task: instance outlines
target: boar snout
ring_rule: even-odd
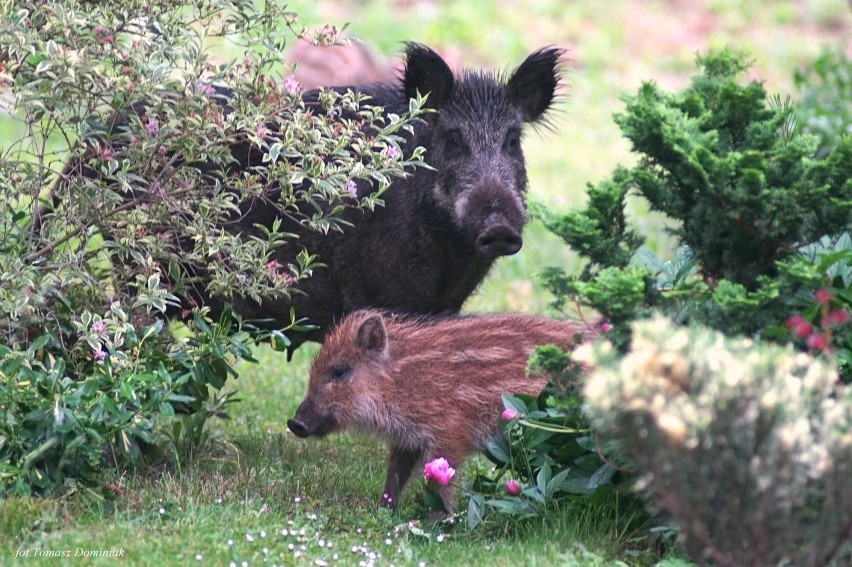
[[[475,244],[476,250],[479,254],[489,257],[508,256],[516,253],[522,248],[522,239],[520,234],[516,230],[509,226],[505,225],[498,225],[490,228],[481,233],[477,238]]]

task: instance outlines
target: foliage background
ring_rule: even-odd
[[[213,423],[215,441],[199,461],[154,475],[131,473],[114,479],[123,496],[114,503],[79,507],[55,503],[4,505],[0,533],[4,533],[0,556],[11,559],[21,544],[100,547],[121,546],[140,562],[185,561],[201,553],[206,558],[222,561],[262,559],[264,546],[290,563],[294,560],[287,536],[263,542],[259,532],[289,527],[307,527],[311,536],[306,555],[329,559],[332,552],[317,546],[324,534],[334,534],[335,552],[363,543],[405,563],[424,557],[436,564],[470,562],[474,548],[487,549],[488,562],[499,565],[538,561],[569,563],[573,542],[580,542],[601,553],[626,557],[625,520],[586,517],[584,509],[568,511],[560,521],[548,526],[505,528],[496,544],[489,534],[438,539],[390,533],[397,522],[376,512],[372,502],[383,480],[383,450],[374,442],[349,435],[301,443],[286,432],[285,419],[292,415],[303,393],[311,349],[303,347],[291,365],[273,351],[259,350],[260,364],[242,366],[239,380],[233,384],[243,401],[232,408],[233,420]],[[738,2],[731,0],[708,0],[703,2],[619,0],[607,3],[605,10],[596,1],[525,0],[466,3],[423,1],[345,2],[291,2],[306,24],[351,22],[348,32],[369,42],[387,55],[399,51],[402,40],[423,41],[471,67],[504,68],[518,64],[528,52],[547,43],[569,48],[568,87],[550,132],[529,133],[524,142],[533,197],[548,206],[576,209],[584,204],[585,183],[600,181],[618,164],[631,165],[628,145],[610,116],[622,108],[619,93],[636,91],[643,80],[654,79],[666,90],[683,88],[693,70],[695,52],[729,45],[750,54],[754,62],[749,75],[764,80],[769,91],[796,95],[793,72],[817,58],[826,42],[852,50],[850,9],[844,0]],[[550,298],[532,275],[548,264],[578,270],[577,257],[535,222],[526,231],[524,248],[518,255],[500,261],[491,278],[465,306],[466,311],[506,310],[553,314],[546,309]],[[661,221],[634,201],[628,212],[648,238],[647,244],[665,259],[673,255],[672,242],[661,230]],[[20,126],[0,118],[0,140],[16,139]],[[402,509],[416,505],[408,499]]]

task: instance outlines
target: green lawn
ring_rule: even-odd
[[[231,407],[232,420],[212,420],[209,441],[195,456],[184,455],[162,466],[117,474],[113,480],[121,494],[106,502],[71,489],[60,500],[0,502],[0,564],[32,565],[33,558],[16,557],[16,551],[124,550],[124,563],[136,565],[325,564],[468,565],[608,565],[615,559],[642,566],[660,560],[647,538],[647,520],[637,503],[625,496],[566,503],[545,519],[518,522],[496,519],[473,533],[464,527],[407,523],[424,510],[416,499],[420,481],[412,485],[399,513],[393,514],[375,507],[384,476],[384,450],[376,441],[342,434],[321,441],[297,439],[285,428],[304,392],[312,347],[303,347],[291,364],[272,350],[258,349],[259,364],[241,366],[240,378],[229,386],[242,400]],[[850,16],[846,1],[789,2],[709,0],[695,3],[678,2],[525,0],[516,2],[292,2],[291,7],[310,25],[351,22],[348,30],[388,54],[398,51],[403,40],[416,40],[452,53],[471,66],[506,68],[516,65],[532,50],[548,43],[569,48],[566,95],[560,102],[550,130],[529,133],[524,143],[531,183],[531,197],[553,207],[570,208],[583,205],[585,184],[603,179],[618,164],[633,160],[610,116],[621,107],[619,95],[652,78],[670,89],[684,85],[692,70],[696,51],[728,45],[752,54],[755,76],[765,81],[770,92],[792,93],[792,71],[815,57],[824,43],[849,40]],[[533,276],[546,265],[578,267],[577,257],[535,221],[526,230],[523,251],[499,262],[492,276],[466,304],[466,311],[517,311],[549,314],[549,298]],[[660,219],[635,202],[630,214],[648,237],[648,245],[665,257],[673,247]],[[0,137],[11,142],[17,126],[0,119]],[[114,558],[72,558],[72,563],[115,564]],[[464,475],[489,464],[480,458],[469,463]]]

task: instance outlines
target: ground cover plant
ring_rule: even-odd
[[[25,564],[32,559],[14,557],[18,549],[125,549],[129,561],[138,564],[275,562],[284,564],[326,562],[393,564],[513,563],[530,562],[587,565],[610,564],[617,558],[632,564],[652,564],[658,558],[641,505],[625,494],[611,493],[573,501],[549,501],[545,516],[510,522],[491,513],[476,531],[407,522],[425,510],[412,491],[398,516],[376,510],[374,498],[384,476],[380,446],[356,436],[344,436],[316,444],[299,444],[283,427],[305,390],[309,352],[298,352],[294,364],[285,364],[282,355],[262,346],[249,351],[261,364],[236,364],[241,379],[226,386],[227,400],[239,397],[241,402],[227,405],[232,420],[212,420],[212,427],[200,428],[191,419],[162,420],[162,432],[177,441],[168,459],[156,467],[111,474],[102,479],[113,494],[105,499],[67,486],[62,496],[46,500],[9,498],[0,503],[3,560]],[[640,80],[653,77],[669,89],[681,88],[691,71],[695,52],[711,44],[732,43],[748,50],[755,60],[755,74],[782,92],[793,92],[793,69],[819,56],[820,44],[839,35],[835,21],[847,18],[846,9],[821,4],[804,12],[760,2],[730,10],[713,3],[696,7],[689,15],[669,11],[666,5],[624,2],[604,15],[591,3],[533,3],[521,6],[523,21],[488,3],[473,12],[466,2],[437,9],[432,2],[406,4],[369,3],[356,6],[317,2],[294,7],[308,22],[351,21],[350,30],[392,53],[403,39],[415,39],[450,50],[453,45],[465,45],[464,61],[487,67],[506,65],[545,43],[574,43],[571,93],[554,133],[525,140],[533,194],[549,205],[581,207],[586,180],[603,178],[618,164],[633,160],[609,114],[622,109],[616,94],[635,91]],[[471,311],[521,310],[544,312],[552,298],[531,275],[546,265],[558,265],[578,274],[578,258],[536,222],[526,232],[523,252],[498,264],[498,272],[467,305]],[[658,229],[666,223],[639,202],[627,199],[627,219],[636,223],[657,255],[676,262],[672,238]],[[640,18],[657,30],[687,30],[675,42],[663,32],[650,39],[637,34],[648,26],[624,25]],[[803,317],[812,325],[820,323],[814,296],[802,298]],[[478,474],[491,476],[491,462],[481,459],[463,482],[474,482]],[[16,125],[6,122],[4,140],[17,139]],[[223,46],[223,52],[242,59],[242,51]],[[714,22],[713,32],[702,31],[701,20]]]

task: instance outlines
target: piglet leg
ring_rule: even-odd
[[[380,505],[387,508],[396,509],[403,488],[409,479],[414,468],[421,461],[422,455],[422,451],[405,447],[391,446],[390,453],[388,459],[387,476],[382,496],[380,500]]]

